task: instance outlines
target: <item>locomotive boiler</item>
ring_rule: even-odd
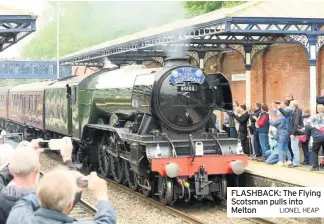
[[[127,66],[119,69],[112,67],[104,68],[88,76],[67,77],[62,79],[21,85],[5,88],[0,93],[0,125],[16,130],[22,130],[33,138],[40,137],[45,139],[71,136],[74,143],[74,161],[95,170],[121,184],[127,185],[134,190],[140,191],[147,196],[157,195],[162,203],[169,205],[181,198],[187,202],[195,198],[213,197],[215,199],[226,198],[226,186],[237,186],[237,177],[244,172],[248,160],[247,156],[236,151],[237,140],[219,137],[212,129],[215,125],[212,120],[213,110],[233,110],[231,89],[227,79],[221,73],[213,74],[206,74],[200,69],[190,65],[185,58],[166,59],[164,67],[148,69],[140,65]],[[30,118],[22,119],[11,118],[14,113],[19,114],[28,112]],[[33,115],[37,118],[33,124]]]

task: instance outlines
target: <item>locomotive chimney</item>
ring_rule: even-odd
[[[187,57],[174,57],[170,58],[166,58],[164,61],[164,67],[167,67],[165,68],[176,66],[189,65],[189,58]]]

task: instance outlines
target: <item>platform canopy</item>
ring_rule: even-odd
[[[37,16],[32,15],[32,13],[10,7],[4,5],[0,5],[0,52],[11,46],[30,34],[36,30],[36,22]]]
[[[155,28],[148,29],[134,34],[126,36],[85,49],[66,56],[60,59],[62,64],[97,66],[102,66],[103,59],[107,57],[114,63],[119,64],[128,61],[142,61],[149,60],[155,57],[167,57],[174,55],[174,51],[188,51],[196,53],[196,57],[201,52],[220,52],[230,50],[235,50],[240,52],[244,58],[246,50],[251,52],[251,56],[259,50],[273,44],[288,43],[299,43],[304,45],[309,54],[309,44],[314,42],[317,43],[317,53],[324,41],[324,20],[324,2],[314,1],[307,1],[303,2],[293,1],[289,2],[283,1],[253,1],[231,8],[225,8],[218,10],[193,18],[180,20]]]

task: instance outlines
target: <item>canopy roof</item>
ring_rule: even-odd
[[[163,57],[170,56],[175,51],[194,51],[198,52],[215,51],[223,51],[228,48],[239,50],[242,53],[245,49],[238,49],[237,45],[247,46],[248,45],[270,45],[276,43],[294,43],[298,42],[307,45],[309,39],[320,35],[324,35],[324,2],[312,1],[302,2],[272,1],[270,2],[264,1],[249,2],[232,8],[225,8],[218,10],[193,18],[180,20],[155,28],[148,29],[137,33],[106,42],[100,44],[74,53],[61,58],[61,64],[88,65],[102,64],[103,58],[107,57],[114,62],[147,60],[153,57]]]

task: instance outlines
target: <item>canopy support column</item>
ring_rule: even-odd
[[[246,77],[246,84],[245,103],[247,108],[250,108],[251,106],[251,57],[252,45],[245,45],[244,48],[245,51],[244,60],[246,72],[245,71]]]
[[[310,68],[310,78],[309,76],[310,84],[310,111],[312,115],[315,115],[316,113],[316,108],[317,102],[316,104],[317,86],[317,67],[316,65],[318,54],[316,47],[317,40],[317,36],[313,35],[309,36],[308,35],[308,39],[309,47],[307,48],[308,54],[308,59]]]
[[[204,70],[205,60],[204,61],[205,56],[205,52],[202,52],[201,51],[197,52],[198,54],[199,62],[198,60],[199,66],[199,68],[203,70]]]

